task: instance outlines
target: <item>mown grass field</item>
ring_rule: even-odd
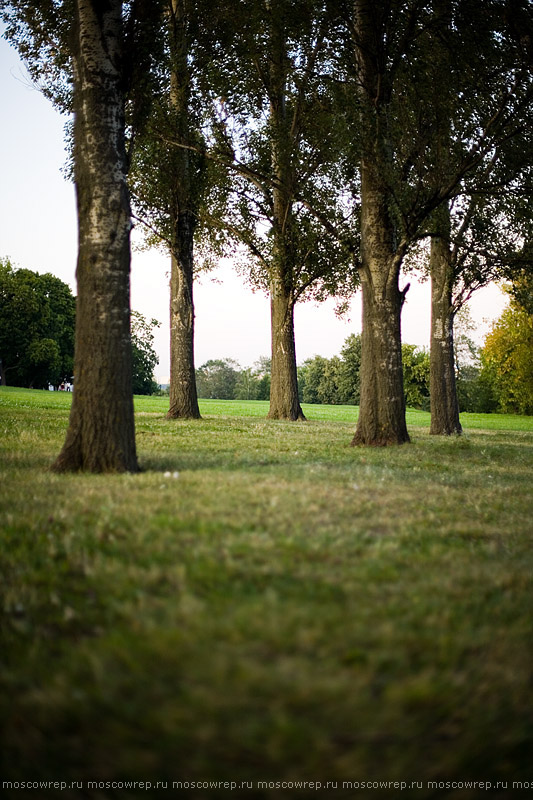
[[[266,403],[203,401],[201,422],[167,422],[165,398],[136,398],[138,450],[143,473],[131,476],[55,475],[46,470],[63,443],[71,397],[67,394],[4,389],[0,392],[1,643],[0,708],[3,730],[0,781],[59,780],[80,782],[81,789],[7,790],[6,797],[117,798],[143,797],[247,798],[340,797],[525,797],[526,791],[512,790],[512,781],[533,782],[532,535],[533,418],[463,415],[464,437],[448,439],[429,437],[429,414],[408,412],[412,445],[386,449],[351,449],[356,413],[353,407],[306,406],[307,424],[266,421]],[[343,782],[418,781],[412,790],[343,788]],[[89,789],[86,782],[127,780],[153,781],[152,789]],[[172,782],[245,781],[243,789],[172,788]],[[491,781],[492,788],[434,789],[427,781]],[[319,781],[322,788],[264,787],[257,782]]]

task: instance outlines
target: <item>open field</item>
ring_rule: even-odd
[[[264,402],[203,401],[201,422],[168,422],[166,398],[136,398],[138,450],[143,473],[132,476],[54,475],[46,470],[62,445],[71,395],[12,389],[0,389],[0,554],[1,638],[0,711],[3,723],[1,781],[58,780],[83,782],[83,788],[7,791],[6,797],[116,798],[163,797],[333,798],[526,797],[527,791],[512,791],[513,781],[533,782],[533,646],[532,537],[533,417],[462,415],[466,435],[448,440],[429,436],[429,414],[412,411],[407,415],[412,445],[385,449],[351,449],[356,413],[353,407],[305,406],[308,423],[268,422]],[[168,789],[88,789],[87,782],[128,780],[168,782]],[[172,788],[172,781],[245,781],[243,789]],[[417,781],[412,790],[343,788],[343,782]],[[428,781],[492,781],[491,791],[465,787],[438,791]],[[320,781],[322,788],[269,788],[257,782]]]

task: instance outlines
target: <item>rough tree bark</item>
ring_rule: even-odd
[[[284,287],[282,280],[274,278],[271,282],[271,322],[272,358],[270,404],[268,417],[274,419],[305,420],[298,396],[298,391],[294,326],[294,303],[290,294]]]
[[[436,216],[437,232],[442,235],[432,237],[430,254],[431,296],[430,388],[430,403],[431,419],[430,434],[439,435],[462,434],[462,429],[459,417],[459,410],[456,386],[453,330],[455,311],[452,298],[454,275],[450,245],[450,226],[449,207],[444,203],[438,210]]]
[[[453,292],[455,277],[450,237],[451,225],[449,202],[443,202],[434,213],[434,235],[431,239],[430,253],[431,301],[430,382],[430,403],[431,419],[430,434],[439,435],[461,434],[462,430],[459,417],[459,410],[456,386],[453,330],[455,311],[453,303]],[[436,117],[436,128],[433,145],[435,170],[438,178],[443,182],[450,159],[451,121],[451,95],[448,86],[435,79],[435,93],[433,101]],[[438,75],[445,75],[449,67],[449,53],[438,36],[433,43],[434,63]],[[449,29],[451,25],[451,0],[436,0],[436,11]]]
[[[299,403],[294,328],[294,300],[291,250],[291,227],[294,223],[292,206],[293,192],[293,169],[291,163],[292,143],[286,105],[287,56],[282,14],[276,3],[271,3],[271,20],[270,110],[272,167],[276,182],[273,189],[273,252],[270,281],[272,361],[269,419],[306,420]]]
[[[390,151],[387,135],[386,107],[388,86],[380,53],[384,35],[374,3],[369,0],[355,0],[355,54],[359,77],[360,97],[362,105],[363,153],[361,168],[361,278],[363,289],[363,316],[361,370],[361,396],[358,422],[352,444],[377,446],[409,442],[406,426],[400,327],[401,312],[405,293],[399,290],[399,276],[405,248],[398,240],[394,222],[391,216],[392,197],[385,179]]]
[[[172,226],[170,297],[170,402],[168,418],[200,419],[194,364],[194,309],[193,294],[194,238],[196,223],[196,203],[190,161],[190,151],[185,148],[176,148],[173,158],[174,172],[173,176],[174,192],[171,209]],[[177,129],[174,134],[186,144],[189,140],[189,72],[187,62],[187,25],[186,12],[183,0],[172,0],[170,18],[171,82],[170,102],[174,112]]]
[[[362,162],[361,274],[363,310],[361,364],[360,378],[361,386],[359,417],[352,445],[365,445],[378,446],[407,443],[409,439],[406,425],[400,326],[402,309],[405,293],[400,290],[398,285],[402,254],[393,247],[393,231],[386,204],[387,197],[375,169]]]
[[[52,469],[58,472],[84,470],[95,472],[134,471],[138,469],[136,457],[132,384],[130,317],[130,209],[126,178],[126,158],[124,136],[124,101],[121,70],[122,54],[122,2],[118,0],[76,0],[76,39],[73,50],[74,76],[74,164],[77,200],[79,239],[77,270],[77,300],[73,400],[65,444]]]

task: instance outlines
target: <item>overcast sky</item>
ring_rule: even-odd
[[[64,126],[66,121],[32,85],[14,49],[0,38],[0,97],[3,111],[0,129],[0,257],[9,257],[15,265],[39,272],[50,272],[67,282],[76,293],[75,277],[77,230],[73,187],[60,172],[66,161],[64,145]],[[196,330],[195,358],[197,367],[209,359],[230,357],[249,367],[261,356],[270,353],[270,319],[268,299],[260,293],[253,293],[233,271],[231,263],[227,262],[209,276],[205,276],[195,284]],[[169,368],[168,283],[169,258],[161,251],[139,252],[134,249],[132,256],[132,308],[150,318],[154,317],[163,322],[155,337],[159,361],[155,372],[158,382],[168,382]],[[334,313],[335,301],[297,306],[295,317],[297,358],[299,363],[317,354],[327,357],[338,354],[347,335],[361,331],[361,296],[355,296],[346,319],[338,320]],[[403,311],[402,338],[404,342],[429,347],[429,286],[416,284],[410,276],[401,283],[412,282]],[[475,339],[481,343],[491,321],[499,316],[506,302],[500,290],[493,285],[477,293],[469,305],[477,328]]]

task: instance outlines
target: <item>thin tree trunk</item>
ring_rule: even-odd
[[[200,414],[197,395],[194,361],[194,314],[193,291],[193,254],[192,250],[193,234],[191,230],[193,223],[185,213],[179,218],[177,226],[177,235],[179,242],[175,248],[178,256],[172,255],[170,290],[171,359],[170,402],[168,418],[179,418],[200,419]]]
[[[138,470],[135,446],[130,327],[130,210],[126,179],[126,159],[124,137],[124,100],[121,88],[122,1],[112,0],[104,4],[91,0],[77,0],[77,39],[74,56],[75,94],[74,154],[79,234],[77,273],[77,300],[73,400],[66,439],[62,450],[52,468],[56,471],[88,470],[93,472],[134,471]]]
[[[194,364],[194,313],[193,292],[195,213],[196,208],[195,189],[191,175],[190,154],[186,148],[179,148],[172,155],[174,191],[174,198],[171,211],[173,236],[171,259],[170,304],[170,402],[168,418],[200,419]],[[171,76],[170,101],[176,125],[175,135],[186,144],[189,140],[189,85],[190,79],[187,61],[188,48],[186,11],[183,0],[172,0],[172,12],[170,20]]]
[[[455,374],[453,327],[455,313],[452,301],[453,271],[451,258],[449,235],[431,237],[430,270],[432,291],[431,302],[430,385],[430,401],[431,419],[430,434],[439,435],[461,434],[462,428],[460,423]],[[437,218],[449,229],[449,208],[443,204]]]
[[[434,212],[435,236],[431,237],[430,255],[431,299],[430,385],[430,403],[431,419],[430,434],[437,435],[461,434],[462,429],[460,422],[455,373],[453,330],[455,312],[452,300],[454,273],[450,240],[451,224],[449,203],[445,202]],[[450,158],[451,127],[450,88],[435,81],[434,105],[436,116],[436,129],[433,141],[435,170],[437,179],[445,174]],[[441,75],[449,68],[449,53],[438,36],[433,43],[434,61]],[[451,0],[436,0],[436,12],[451,28]]]
[[[295,346],[294,325],[294,305],[290,296],[279,282],[273,283],[271,290],[271,313],[272,359],[270,401],[270,407],[268,417],[272,419],[306,420],[299,403]]]
[[[291,162],[292,142],[286,108],[286,81],[287,59],[283,11],[277,2],[272,2],[271,11],[270,122],[272,131],[271,146],[272,168],[277,181],[273,189],[273,228],[272,233],[274,241],[270,278],[272,361],[269,419],[305,420],[298,397],[297,369],[294,330],[294,304],[292,284],[293,280],[292,274],[293,262],[291,247],[294,220],[292,210],[293,192],[293,168]]]

